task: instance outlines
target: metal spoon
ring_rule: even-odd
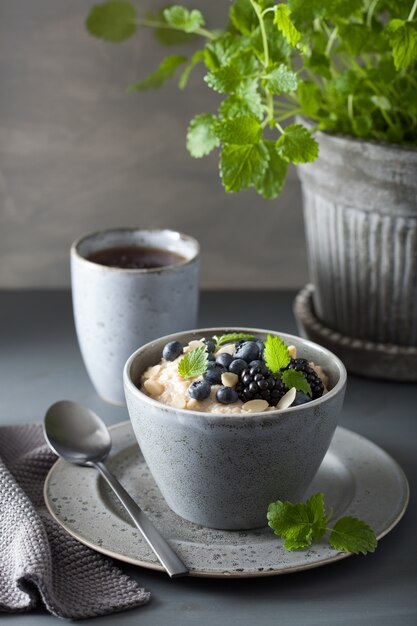
[[[101,473],[129,514],[138,529],[170,576],[175,577],[183,576],[188,574],[188,569],[131,497],[112,474],[103,462],[109,453],[111,446],[111,438],[108,429],[98,416],[90,410],[74,402],[68,401],[61,401],[52,405],[47,411],[44,421],[44,436],[49,445],[54,452],[65,460],[75,464],[93,466]]]

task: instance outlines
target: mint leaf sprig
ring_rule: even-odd
[[[220,175],[226,192],[235,192],[251,187],[266,198],[275,198],[284,186],[288,163],[306,163],[317,159],[318,146],[310,128],[292,121],[295,114],[312,120],[312,126],[325,131],[367,139],[416,146],[417,142],[417,0],[335,0],[331,2],[292,0],[277,2],[273,0],[235,0],[231,3],[228,22],[222,30],[210,30],[201,11],[174,5],[140,18],[131,2],[124,0],[114,0],[93,6],[86,21],[86,27],[93,36],[112,42],[120,42],[132,37],[140,27],[152,28],[158,40],[170,45],[190,39],[203,39],[203,46],[194,53],[180,76],[179,87],[184,88],[193,69],[201,64],[207,70],[204,79],[206,85],[223,96],[217,112],[202,112],[192,120],[187,133],[187,148],[193,157],[199,158],[220,149]],[[185,59],[182,55],[169,55],[148,78],[134,83],[130,91],[157,88],[176,74]]]
[[[242,340],[250,340],[254,339],[254,335],[246,333],[228,333],[220,336],[213,336],[213,339],[216,343],[216,350],[222,345],[226,343],[235,342]]]
[[[279,500],[269,505],[267,514],[268,524],[274,530],[275,534],[284,539],[284,549],[291,550],[307,548],[315,541],[319,541],[329,532],[328,540],[331,546],[337,550],[356,554],[374,552],[377,546],[377,540],[374,530],[364,521],[356,517],[346,516],[337,520],[333,527],[327,527],[333,512],[326,513],[324,502],[324,495],[321,491],[312,496],[306,503],[294,503]]]
[[[184,355],[178,364],[178,373],[184,378],[193,378],[204,374],[207,369],[208,363],[208,355],[206,346],[200,346]]]

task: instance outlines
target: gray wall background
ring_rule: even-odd
[[[187,124],[196,113],[215,111],[216,97],[202,84],[202,72],[196,71],[185,93],[178,91],[175,80],[156,92],[128,94],[125,86],[145,76],[158,65],[165,52],[149,31],[142,30],[133,40],[115,45],[93,39],[84,30],[84,20],[93,1],[87,0],[0,0],[0,287],[61,287],[69,284],[68,249],[73,239],[86,232],[113,226],[171,227],[195,236],[201,241],[203,256],[202,287],[229,287],[280,288],[301,286],[307,281],[306,258],[299,185],[294,171],[290,172],[285,191],[278,200],[266,201],[251,191],[226,195],[218,178],[217,154],[200,160],[191,159],[184,147]],[[222,26],[230,4],[223,0],[193,3],[204,11],[209,26]],[[136,2],[141,14],[151,7],[164,6],[160,0]]]

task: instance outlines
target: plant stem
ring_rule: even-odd
[[[353,111],[353,94],[350,94],[349,93],[347,102],[348,114],[350,120],[353,121],[354,114]]]
[[[267,38],[265,26],[262,14],[256,2],[250,0],[252,6],[257,16],[259,21],[262,39],[264,52],[264,66],[268,67],[269,63],[269,51]]]
[[[409,15],[407,19],[407,21],[411,21],[414,17],[415,14],[417,10],[417,0],[415,0],[413,4],[412,8]]]
[[[373,14],[376,7],[379,1],[380,0],[372,0],[374,1],[370,4],[367,15],[366,22],[367,27],[371,28]]]
[[[336,39],[338,32],[338,31],[337,27],[335,27],[332,32],[328,40],[328,42],[325,51],[325,56],[329,57],[330,56],[330,52],[334,42]]]
[[[163,22],[161,22],[154,20],[143,19],[139,19],[134,22],[139,26],[154,28],[158,28],[171,30],[175,30],[185,32],[183,28]],[[185,33],[190,35],[195,34],[211,39],[215,38],[215,35],[211,32],[203,28],[199,28],[191,33]]]
[[[276,124],[275,123],[277,129],[278,129],[281,134],[285,134],[285,130],[282,127],[277,121]]]

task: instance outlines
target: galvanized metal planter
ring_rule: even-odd
[[[417,150],[405,149],[388,144],[362,141],[348,137],[319,133],[320,155],[316,162],[297,167],[303,190],[304,210],[310,277],[314,287],[314,310],[318,320],[329,328],[351,338],[401,346],[417,346]]]

